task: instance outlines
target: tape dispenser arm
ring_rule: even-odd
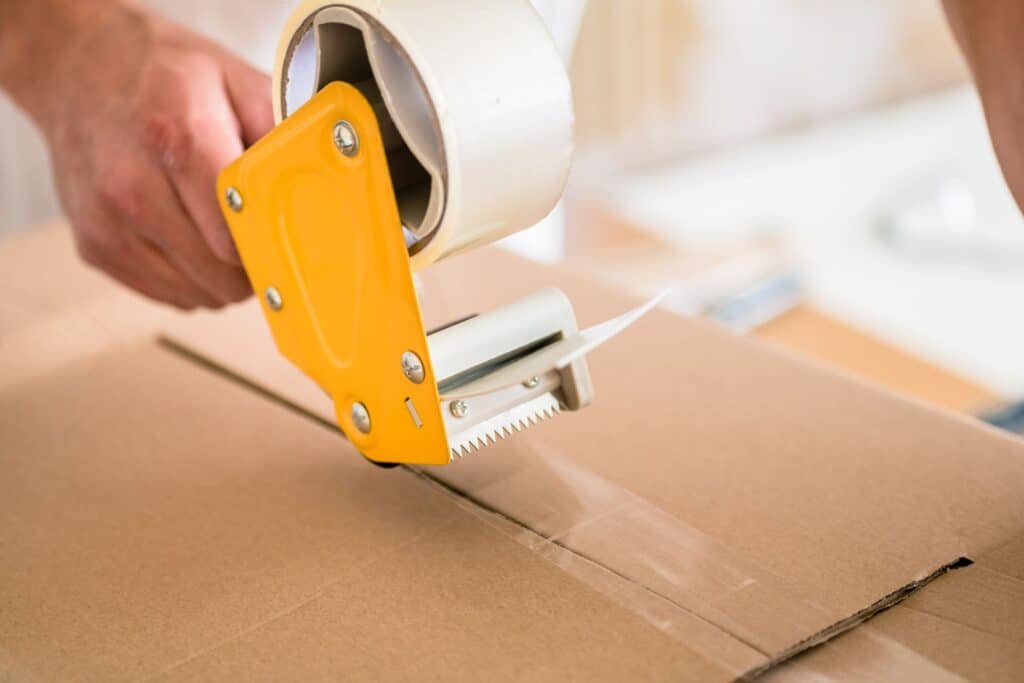
[[[489,232],[480,230],[488,215],[511,215],[487,193],[465,193],[463,179],[475,176],[468,167],[449,168],[439,126],[426,126],[434,115],[426,91],[421,91],[424,107],[399,104],[380,82],[380,69],[372,66],[374,51],[355,37],[379,29],[364,15],[332,5],[301,20],[301,33],[316,36],[314,93],[297,105],[284,102],[288,84],[281,79],[280,124],[221,173],[218,186],[222,209],[279,351],[327,392],[334,401],[337,423],[356,448],[372,462],[442,465],[564,410],[576,410],[590,403],[593,393],[584,355],[626,327],[654,303],[591,329],[579,331],[568,297],[555,288],[545,290],[493,311],[453,324],[428,335],[424,328],[412,272],[450,254],[496,238],[498,232],[529,226],[554,204],[564,181],[558,173],[506,191],[532,197],[533,206]],[[519,0],[485,1],[518,13]],[[289,37],[290,54],[300,54],[304,42]],[[402,80],[392,63],[389,79]],[[515,154],[499,149],[501,160]]]
[[[279,351],[325,390],[333,399],[338,425],[361,453],[375,462],[447,463],[450,458],[425,334],[379,124],[370,101],[352,84],[330,83],[222,172],[218,184],[224,214]],[[401,358],[408,353],[421,360],[423,377],[413,382],[404,375]]]

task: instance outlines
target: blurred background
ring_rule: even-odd
[[[578,123],[578,158],[565,202],[543,226],[508,241],[507,246],[538,260],[557,262],[643,295],[672,285],[669,306],[680,313],[710,316],[734,328],[947,407],[974,412],[1008,405],[995,419],[1015,421],[1014,398],[1024,396],[1024,328],[1017,313],[1024,298],[1024,223],[1002,182],[967,74],[937,0],[591,0],[586,6],[566,0],[537,0],[564,50],[574,88]],[[58,216],[43,145],[29,124],[0,95],[0,237]],[[279,28],[295,3],[289,0],[151,2],[163,12],[212,36],[269,71]]]
[[[745,332],[939,405],[985,416],[1016,431],[1024,427],[1015,399],[1024,395],[1024,328],[1017,313],[1024,298],[1024,222],[999,173],[970,78],[937,0],[775,0],[753,3],[742,0],[590,0],[570,67],[577,104],[579,155],[565,209],[567,229],[549,228],[549,241],[515,239],[517,247],[571,263],[596,276],[647,295],[671,284],[670,306],[682,313],[707,315]]]

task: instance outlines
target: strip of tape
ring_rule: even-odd
[[[627,608],[687,648],[739,679],[759,676],[775,666],[850,629],[938,575],[946,568],[856,615],[839,615],[796,593],[779,578],[695,528],[627,490],[600,477],[543,446],[519,444],[514,461],[492,454],[495,466],[484,471],[475,468],[413,469],[416,474],[449,492],[460,505],[600,593]],[[862,667],[863,671],[934,673],[934,680],[949,680],[951,673],[904,646],[874,632],[869,639],[878,660]],[[820,669],[815,660],[795,668],[807,680],[828,680],[835,672],[858,673],[842,666]]]
[[[865,626],[844,635],[843,648],[836,642],[826,642],[817,649],[788,663],[785,667],[770,671],[758,679],[766,682],[781,681],[788,683],[847,683],[859,681],[928,681],[932,683],[958,683],[967,679],[947,669],[891,638]],[[748,673],[747,678],[757,677],[757,670]]]

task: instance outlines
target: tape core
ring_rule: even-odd
[[[293,37],[283,65],[285,77],[280,95],[282,119],[297,110],[322,88],[335,80],[356,86],[373,105],[384,138],[387,157],[403,227],[412,253],[421,249],[442,223],[446,200],[446,164],[440,129],[433,106],[418,72],[396,39],[376,20],[350,7],[329,4],[307,18]]]

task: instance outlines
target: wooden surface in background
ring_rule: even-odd
[[[759,327],[750,334],[756,338],[782,346],[804,357],[833,366],[861,378],[941,407],[967,413],[974,413],[1000,405],[1000,398],[986,388],[884,341],[807,304],[802,304]],[[567,264],[601,280],[648,297],[693,270],[695,258],[673,242],[620,217],[601,201],[585,200],[571,205],[568,231],[566,236]]]
[[[998,404],[998,398],[985,388],[880,340],[809,306],[803,305],[765,324],[752,333],[757,338],[781,345],[801,355],[845,370],[860,377],[939,406],[962,412],[974,412]]]

